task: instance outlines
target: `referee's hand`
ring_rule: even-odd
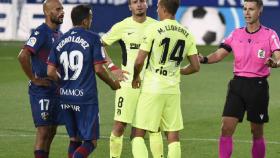
[[[269,67],[273,68],[277,68],[278,66],[277,62],[272,58],[268,58],[266,62],[265,61],[265,65],[267,65]]]
[[[141,85],[141,81],[140,77],[135,78],[137,79],[133,79],[132,84],[132,88],[137,89],[138,87],[139,89]]]

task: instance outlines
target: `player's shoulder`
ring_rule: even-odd
[[[159,22],[155,19],[147,16],[146,18],[146,22],[149,23]]]
[[[276,31],[271,28],[267,27],[262,25],[261,28],[265,33],[270,34],[277,34]]]
[[[101,39],[99,38],[101,38],[99,34],[90,30],[85,30],[85,31],[87,38],[88,39],[93,42],[100,41]]]
[[[88,35],[94,38],[98,38],[99,40],[100,36],[98,33],[97,33],[90,30],[86,30],[86,33],[88,33]]]
[[[246,27],[238,27],[240,28],[235,28],[230,34],[229,36],[234,36],[232,37],[238,36],[244,34],[246,34]]]
[[[128,17],[120,21],[113,25],[113,27],[121,27],[125,26],[130,25],[132,21],[132,17]]]
[[[162,25],[161,21],[155,21],[157,20],[154,21],[147,26],[147,29],[155,29],[162,26]]]
[[[246,31],[246,27],[237,27],[239,28],[235,28],[232,32],[240,33]]]
[[[49,32],[48,29],[49,29],[47,25],[44,23],[42,24],[37,27],[32,31],[32,35],[38,36],[45,35]]]

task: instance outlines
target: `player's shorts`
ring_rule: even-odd
[[[244,115],[245,111],[247,111],[247,120],[254,123],[258,123],[261,124],[269,121],[268,111],[269,95],[269,86],[267,81],[266,78],[249,78],[236,76],[229,82],[228,87],[228,89],[223,115],[224,116],[234,117],[239,119],[239,122],[242,122]]]
[[[34,123],[35,127],[42,126],[61,125],[65,124],[64,123],[64,120],[62,112],[62,110],[59,104],[59,100],[58,96],[43,96],[33,95],[29,95],[30,99],[31,109]]]
[[[69,104],[61,104],[63,111],[66,127],[69,137],[77,137],[84,141],[91,140],[95,140],[99,139],[99,110],[98,105],[88,104],[71,105]]]
[[[135,89],[128,87],[122,86],[122,88],[116,91],[115,102],[115,111],[114,120],[127,123],[131,123],[134,116],[135,111],[139,96],[140,92],[140,89]]]
[[[143,129],[148,131],[157,132],[159,128],[163,131],[178,131],[182,129],[183,129],[183,122],[181,110],[180,99],[180,94],[159,94],[145,93],[141,93],[139,99],[136,109],[135,115],[132,124],[132,126],[138,128]]]

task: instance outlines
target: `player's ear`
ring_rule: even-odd
[[[86,18],[82,20],[82,23],[81,23],[84,28],[87,28],[88,24],[88,22],[87,18]]]
[[[131,6],[132,5],[128,5],[130,11],[132,11]]]
[[[260,10],[259,16],[261,16],[263,11],[263,7],[261,7]]]

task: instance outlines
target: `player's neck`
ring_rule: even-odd
[[[134,21],[139,22],[137,23],[141,23],[145,22],[146,18],[146,15],[140,16],[133,15],[132,17]]]
[[[173,15],[169,14],[165,14],[162,18],[161,20],[170,19],[170,20],[174,20],[175,18]]]
[[[258,22],[250,24],[247,24],[246,28],[248,32],[256,32],[258,30],[260,30],[258,29],[262,26],[261,25],[259,21]]]
[[[47,22],[45,22],[48,27],[52,30],[56,30],[58,27],[58,25],[54,23],[46,21]]]

